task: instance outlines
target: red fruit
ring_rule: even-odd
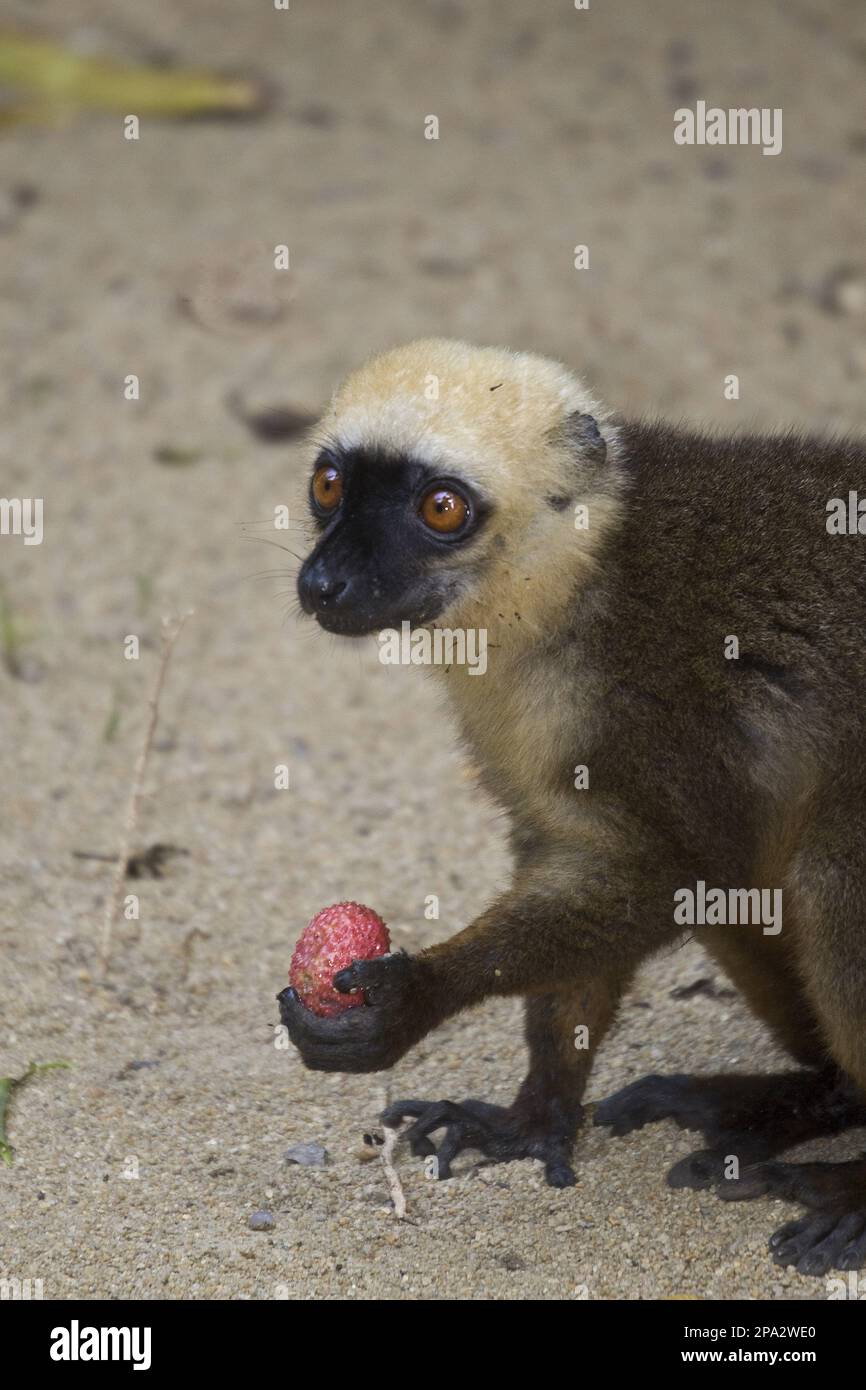
[[[289,981],[306,1007],[319,1016],[334,1016],[365,1002],[362,992],[354,994],[342,994],[333,987],[333,976],[356,960],[374,958],[390,952],[390,940],[386,923],[371,909],[355,902],[345,902],[325,908],[314,916],[298,940],[290,965]]]

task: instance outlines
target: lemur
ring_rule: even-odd
[[[355,962],[334,978],[340,991],[363,991],[365,1005],[331,1018],[316,1017],[290,988],[279,994],[282,1021],[308,1068],[367,1073],[388,1068],[442,1021],[490,997],[524,995],[530,1069],[507,1109],[477,1100],[405,1100],[382,1116],[389,1126],[413,1121],[406,1134],[416,1155],[436,1155],[441,1178],[464,1148],[501,1160],[536,1158],[555,1188],[575,1183],[572,1155],[589,1068],[639,963],[684,939],[674,905],[685,886],[783,892],[782,930],[713,921],[690,928],[800,1067],[780,1075],[649,1076],[598,1104],[593,1119],[620,1136],[662,1117],[703,1133],[707,1147],[676,1164],[667,1178],[673,1187],[714,1187],[724,1200],[771,1194],[800,1202],[807,1215],[781,1227],[769,1241],[776,1261],[811,1274],[866,1265],[866,1159],[834,1164],[778,1162],[777,1154],[803,1140],[866,1123],[866,536],[858,531],[858,487],[866,497],[866,446],[786,434],[723,435],[613,417],[565,367],[534,355],[428,339],[385,353],[361,367],[337,391],[315,437],[308,501],[318,537],[297,578],[301,606],[328,632],[355,637],[401,626],[487,630],[490,660],[484,676],[457,664],[429,667],[446,688],[484,785],[509,816],[513,885],[462,932],[429,949]],[[830,525],[827,510],[853,507],[853,528]]]

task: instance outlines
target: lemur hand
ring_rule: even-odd
[[[294,989],[287,987],[277,996],[281,1019],[307,1068],[314,1070],[353,1072],[371,1072],[389,1068],[416,1042],[428,1032],[435,1022],[425,990],[426,966],[417,958],[401,952],[370,960],[357,961],[334,976],[334,985],[342,994],[357,989],[364,990],[366,1003],[334,1017],[320,1017],[304,1007]]]

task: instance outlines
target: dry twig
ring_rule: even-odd
[[[395,1215],[400,1221],[406,1217],[406,1199],[397,1172],[392,1160],[392,1156],[399,1137],[399,1130],[384,1126],[384,1142],[381,1155],[383,1167],[387,1177]]]
[[[104,922],[101,955],[103,974],[108,972],[114,923],[117,917],[123,890],[127,864],[130,858],[131,845],[138,821],[144,779],[159,714],[159,703],[168,665],[174,646],[187,619],[192,611],[175,620],[162,618],[162,644],[158,669],[149,701],[150,712],[144,739],[135,765],[112,888],[107,902]]]

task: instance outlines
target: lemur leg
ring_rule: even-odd
[[[407,1100],[394,1103],[382,1114],[384,1124],[398,1125],[408,1118],[415,1119],[405,1136],[416,1155],[436,1155],[436,1176],[442,1180],[451,1176],[451,1162],[462,1150],[473,1149],[499,1162],[534,1157],[544,1163],[547,1182],[554,1187],[572,1186],[575,1181],[570,1154],[582,1117],[582,1097],[593,1058],[612,1021],[622,989],[622,981],[599,980],[585,989],[551,993],[526,1000],[525,1028],[530,1058],[529,1071],[510,1107],[500,1107],[473,1099],[462,1103]],[[445,1133],[436,1151],[429,1136],[441,1129]]]
[[[599,1104],[594,1119],[620,1136],[657,1120],[672,1118],[680,1127],[701,1132],[708,1146],[679,1161],[668,1173],[668,1184],[674,1187],[706,1188],[725,1181],[733,1157],[741,1167],[772,1157],[802,1141],[866,1123],[866,1100],[828,1058],[828,1049],[821,1039],[819,1020],[796,976],[792,942],[785,942],[786,958],[778,937],[758,937],[743,927],[702,929],[698,938],[722,965],[772,1031],[809,1070],[779,1074],[646,1077]]]
[[[823,1068],[828,1064],[829,1056],[818,1017],[806,992],[798,971],[793,938],[801,924],[793,919],[789,894],[783,893],[784,912],[781,933],[766,936],[758,929],[741,926],[703,927],[696,931],[695,938],[723,968],[755,1014],[763,1020],[778,1041],[801,1067]]]
[[[671,1118],[682,1128],[701,1132],[708,1146],[677,1162],[669,1171],[667,1180],[670,1187],[704,1189],[719,1183],[733,1189],[737,1183],[726,1178],[734,1158],[740,1168],[774,1156],[806,1140],[866,1124],[866,1101],[852,1084],[832,1067],[821,1072],[813,1071],[752,1075],[737,1074],[646,1076],[598,1105],[593,1122],[610,1127],[618,1137],[658,1120]]]
[[[866,825],[866,749],[846,748],[846,762],[820,791],[810,829],[794,859],[791,876],[803,925],[795,937],[801,977],[833,1059],[858,1087],[862,1105],[866,1105]],[[776,1262],[795,1266],[800,1273],[823,1274],[832,1268],[848,1270],[866,1267],[866,1158],[849,1163],[758,1163],[744,1170],[738,1183],[725,1184],[718,1194],[731,1201],[768,1194],[802,1203],[809,1214],[780,1228],[770,1241]]]

